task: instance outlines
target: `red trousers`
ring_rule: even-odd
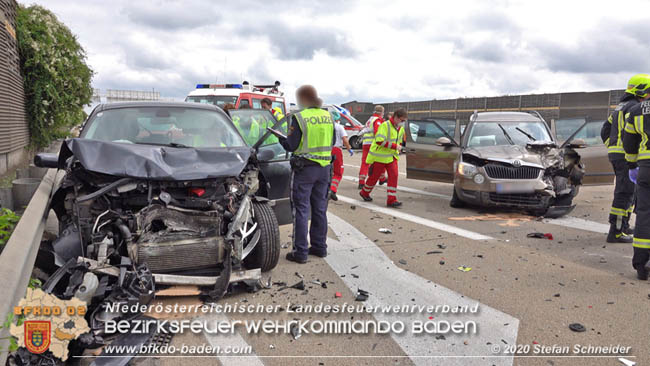
[[[366,159],[370,149],[371,145],[369,144],[365,144],[363,145],[361,166],[359,174],[359,184],[364,185],[368,177],[369,166],[370,165],[366,163]],[[386,180],[386,175],[383,173],[379,180],[383,184]]]
[[[364,187],[362,188],[361,195],[366,197],[370,197],[370,194],[382,175],[386,172],[388,173],[387,196],[387,204],[389,205],[397,201],[397,185],[399,172],[398,169],[398,162],[395,158],[391,163],[385,164],[376,162],[372,164],[370,177],[366,181]]]
[[[333,173],[330,190],[335,193],[337,192],[339,184],[342,178],[344,171],[343,162],[343,158],[342,149],[338,147],[332,147],[332,156],[334,157],[333,166]]]

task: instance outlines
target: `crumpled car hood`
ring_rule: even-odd
[[[65,141],[59,154],[59,168],[65,168],[66,160],[73,155],[86,170],[98,173],[131,178],[157,180],[197,180],[233,176],[237,176],[245,167],[252,153],[251,147],[213,148],[178,148],[163,146],[143,145],[101,141],[88,139],[73,138]]]
[[[541,153],[530,151],[525,146],[511,145],[504,145],[502,146],[487,146],[467,148],[463,153],[473,155],[480,159],[491,160],[511,163],[516,160],[533,165],[541,166],[545,166]]]

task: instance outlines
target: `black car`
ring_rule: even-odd
[[[42,245],[36,264],[48,277],[42,289],[65,299],[74,296],[88,298],[91,328],[101,333],[103,319],[118,317],[130,318],[129,314],[107,314],[106,304],[118,302],[149,302],[158,288],[167,285],[199,285],[210,300],[221,298],[231,282],[242,281],[258,287],[261,271],[269,271],[277,265],[280,251],[279,224],[290,223],[289,191],[290,171],[288,155],[273,136],[266,132],[266,127],[283,128],[283,121],[279,122],[266,110],[239,110],[229,115],[216,106],[191,103],[134,102],[98,105],[85,122],[79,137],[65,140],[59,154],[40,154],[34,159],[37,166],[63,169],[65,173],[51,201],[60,226],[58,239]],[[251,146],[250,135],[259,135],[258,141]]]

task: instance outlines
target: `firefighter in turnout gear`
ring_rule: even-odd
[[[359,173],[359,180],[358,189],[362,189],[369,175],[369,166],[366,162],[366,160],[372,144],[374,140],[375,134],[380,125],[384,122],[383,116],[384,112],[384,107],[378,104],[374,109],[374,113],[368,120],[362,132],[362,152],[361,167]],[[385,183],[386,179],[385,175],[382,175],[379,181],[380,185]]]
[[[647,280],[648,276],[647,264],[650,257],[650,144],[648,140],[650,136],[650,101],[646,100],[650,94],[650,77],[646,83],[640,83],[635,94],[645,100],[632,107],[627,118],[623,144],[630,170],[629,172],[630,178],[636,181],[636,193],[637,197],[636,212],[636,223],[634,231],[633,245],[634,249],[632,264],[636,270],[639,280]]]
[[[634,106],[640,102],[643,97],[640,93],[639,86],[644,87],[650,79],[650,75],[644,74],[639,74],[630,78],[624,95],[616,108],[604,123],[601,130],[601,137],[608,149],[608,156],[616,176],[613,202],[611,208],[609,216],[610,229],[607,238],[607,243],[630,243],[634,240],[631,235],[633,230],[630,228],[629,221],[633,211],[635,187],[628,174],[628,165],[625,159],[625,151],[623,147],[623,138],[625,131],[625,117]]]
[[[308,254],[326,258],[327,252],[326,242],[328,226],[326,213],[330,188],[331,160],[332,147],[335,141],[334,125],[330,113],[325,110],[321,109],[322,101],[318,96],[315,88],[309,85],[299,87],[296,93],[296,98],[301,110],[291,116],[291,124],[286,137],[279,137],[280,144],[288,151],[293,153],[290,161],[292,170],[291,181],[291,200],[293,216],[293,247],[291,252],[287,253],[286,259],[298,263],[306,263]],[[308,224],[311,213],[311,225]]]
[[[403,109],[399,109],[394,112],[393,118],[381,124],[376,133],[373,143],[370,148],[366,162],[370,165],[371,174],[360,192],[360,196],[366,201],[372,201],[370,195],[376,183],[384,172],[388,171],[387,200],[387,206],[392,207],[398,207],[403,204],[397,200],[397,185],[399,172],[398,167],[398,160],[404,138],[404,129],[402,126],[407,117],[407,112]]]

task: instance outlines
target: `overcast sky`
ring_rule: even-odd
[[[315,85],[326,102],[340,103],[352,100],[382,102],[530,93],[603,90],[624,88],[627,78],[636,73],[650,71],[648,18],[650,2],[636,1],[623,5],[610,1],[493,1],[479,0],[371,1],[233,0],[223,1],[201,0],[167,1],[145,0],[38,0],[39,4],[53,11],[77,36],[88,54],[88,62],[95,71],[94,88],[157,90],[164,96],[182,98],[199,83],[249,81],[256,83],[282,82],[284,91],[292,96],[296,87],[305,83]]]

